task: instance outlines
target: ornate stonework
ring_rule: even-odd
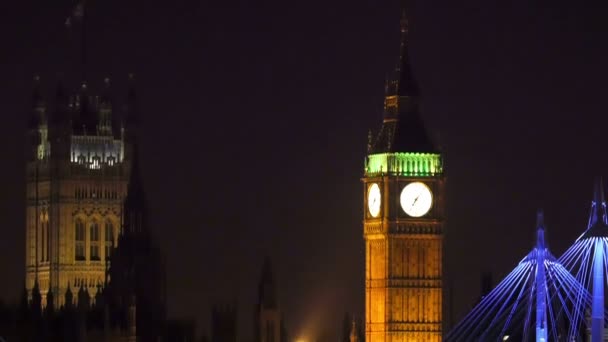
[[[57,307],[63,304],[65,292],[69,284],[72,289],[86,286],[92,297],[105,280],[109,253],[117,244],[121,224],[122,206],[127,190],[129,171],[130,144],[124,119],[112,112],[112,103],[105,93],[100,96],[90,95],[84,84],[78,92],[68,97],[63,88],[59,88],[49,107],[36,84],[33,102],[33,111],[29,126],[30,148],[26,170],[26,244],[25,252],[26,274],[25,285],[30,294],[37,278],[43,296],[42,301],[46,306],[46,294],[50,288],[55,295],[54,300]]]

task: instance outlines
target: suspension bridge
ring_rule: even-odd
[[[559,258],[554,257],[545,244],[545,233],[544,214],[539,211],[536,224],[536,240],[532,249],[503,280],[474,307],[445,337],[445,341],[535,341],[539,342],[554,341],[584,341],[599,342],[608,341],[606,329],[608,315],[605,303],[605,291],[608,284],[608,218],[602,180],[598,179],[595,184],[589,219],[586,229],[565,253]]]

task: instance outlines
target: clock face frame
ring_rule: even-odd
[[[379,185],[376,183],[372,183],[368,188],[368,210],[370,215],[375,218],[379,216],[381,207],[381,191]]]
[[[403,211],[408,215],[412,217],[421,217],[429,212],[433,204],[433,197],[432,192],[428,186],[421,182],[413,182],[408,184],[402,189],[400,197],[400,203]]]

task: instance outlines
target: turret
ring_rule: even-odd
[[[350,333],[350,342],[358,342],[358,337],[356,325],[355,321],[353,318],[352,325]]]
[[[37,160],[38,146],[41,141],[40,132],[39,127],[45,116],[46,108],[42,96],[40,86],[40,79],[37,75],[34,79],[31,103],[32,106],[28,123],[28,143],[29,147],[28,156],[28,160]]]
[[[69,99],[67,92],[61,80],[59,81],[56,87],[53,102],[52,113],[50,117],[48,128],[48,138],[52,151],[52,155],[54,159],[60,158],[65,159],[69,159],[69,136],[71,133],[71,119],[72,121]]]
[[[268,257],[266,257],[263,264],[262,270],[262,274],[258,289],[258,304],[260,308],[267,309],[277,309],[278,305],[276,295],[276,288],[270,260]]]
[[[99,121],[95,106],[94,105],[88,91],[88,84],[84,81],[80,87],[79,93],[76,96],[73,104],[74,112],[73,131],[78,135],[95,135],[97,132],[97,128]]]
[[[110,80],[107,76],[104,80],[104,88],[99,99],[98,112],[98,127],[99,133],[105,135],[109,135],[113,134],[112,102]]]
[[[70,285],[69,281],[67,287],[65,294],[64,293],[65,303],[65,308],[67,309],[71,309],[73,305],[73,295],[71,291]]]
[[[89,310],[90,306],[90,297],[87,289],[82,286],[81,286],[78,293],[78,308],[79,312],[85,312]]]
[[[52,315],[54,312],[54,296],[51,288],[49,288],[46,295],[46,310],[47,314]]]
[[[123,234],[138,234],[147,233],[147,209],[143,187],[140,175],[140,171],[139,158],[136,145],[134,145],[132,150],[134,150],[130,175],[130,179],[128,185],[127,195],[124,203]]]
[[[104,304],[104,300],[103,291],[100,284],[96,286],[95,301],[95,307],[99,308],[103,308]]]
[[[280,341],[282,328],[281,315],[277,298],[275,278],[273,274],[270,259],[266,257],[263,264],[261,278],[258,287],[258,299],[255,314],[254,325],[255,341],[261,342],[268,341]]]
[[[40,290],[39,285],[38,279],[36,277],[34,284],[34,286],[32,290],[32,294],[31,307],[33,314],[37,317],[41,315],[42,311],[42,298]]]
[[[137,341],[137,313],[136,296],[132,294],[129,298],[128,311],[128,341],[133,342]]]
[[[34,78],[33,83],[32,100],[31,98],[32,109],[29,120],[28,125],[29,129],[37,129],[40,124],[46,120],[45,114],[46,106],[42,93],[40,82],[40,77],[36,75]]]
[[[125,139],[133,151],[126,151],[129,153],[135,153],[135,148],[133,145],[138,137],[138,128],[140,124],[140,113],[135,84],[134,74],[129,74],[129,82],[123,117],[123,123]],[[132,156],[127,155],[127,159]]]

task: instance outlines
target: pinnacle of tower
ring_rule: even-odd
[[[69,308],[72,306],[73,302],[73,293],[72,295],[70,284],[68,280],[67,288],[64,296],[65,300],[65,305],[68,309]]]
[[[271,262],[269,257],[266,257],[264,261],[262,269],[262,273],[259,285],[258,300],[258,305],[263,307],[267,309],[277,309],[276,289],[274,277]]]
[[[46,299],[46,312],[49,313],[53,313],[54,309],[54,296],[52,291],[50,287],[49,288],[48,292],[47,290]]]
[[[104,77],[104,87],[100,98],[100,102],[103,104],[110,104],[111,102],[110,85],[111,85],[109,76],[108,78],[107,76],[105,79]]]
[[[81,286],[78,293],[78,309],[84,312],[88,310],[90,306],[90,296],[87,289],[81,285]]]
[[[598,222],[605,223],[606,217],[606,202],[604,197],[603,180],[601,177],[598,177],[595,182],[594,187],[594,194],[592,208],[592,212],[590,218],[590,226],[597,224]]]
[[[409,48],[409,22],[404,8],[402,13],[400,29],[401,33],[400,54],[399,62],[393,77],[387,82],[384,109],[384,118],[382,128],[373,141],[368,153],[403,152],[435,153],[437,150],[429,137],[419,112],[419,103],[420,91],[411,67]]]
[[[101,286],[97,284],[96,288],[96,292],[94,296],[95,300],[95,305],[98,307],[103,307],[104,301],[103,290]]]
[[[44,102],[41,90],[40,82],[40,78],[37,74],[33,80],[32,103],[32,111],[29,119],[28,126],[31,129],[36,129],[42,120],[39,113],[38,109],[44,106]]]
[[[536,228],[537,226],[537,239],[536,243],[537,243],[536,247],[539,249],[545,249],[545,239],[544,235],[545,229],[544,218],[544,214],[542,210],[538,210],[537,215]]]
[[[137,95],[135,85],[135,78],[133,74],[129,74],[128,85],[125,114],[125,120],[127,125],[130,126],[138,123],[139,117],[138,118],[137,99]]]
[[[40,296],[41,295],[40,290],[38,279],[36,276],[34,283],[34,285],[32,289],[32,297],[36,296]]]
[[[43,105],[43,98],[41,92],[40,76],[36,75],[35,77],[34,75],[34,80],[32,98],[32,103],[34,107],[37,107]]]
[[[397,94],[400,96],[406,96],[417,97],[420,93],[419,88],[412,71],[410,63],[409,48],[408,44],[409,42],[409,22],[405,8],[403,8],[400,24],[401,39],[400,48],[400,60],[397,69],[398,75],[399,75],[397,87]]]
[[[32,297],[31,306],[33,310],[37,313],[41,313],[42,307],[42,298],[39,286],[38,280],[36,277],[35,282],[32,291]]]
[[[350,334],[350,342],[358,342],[358,340],[356,324],[354,317],[353,317],[351,329]]]
[[[145,229],[146,207],[144,191],[140,173],[139,156],[136,142],[133,145],[133,152],[129,183],[128,182],[127,195],[124,204],[124,232],[129,233],[136,233],[141,232]]]
[[[69,101],[66,90],[61,80],[58,80],[55,92],[54,105],[54,111],[52,112],[51,121],[54,123],[65,123],[68,119],[68,111]]]
[[[581,238],[592,237],[608,237],[608,229],[606,205],[606,201],[604,195],[604,190],[603,181],[601,177],[595,179],[594,188],[594,192],[589,219],[588,228]]]

